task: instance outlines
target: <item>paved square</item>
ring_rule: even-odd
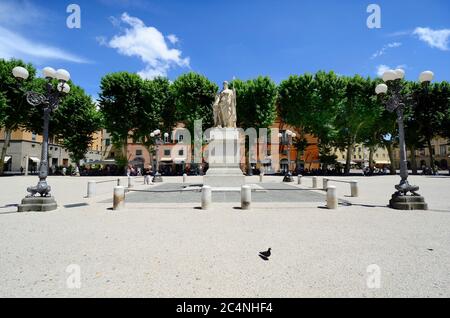
[[[122,211],[109,211],[114,182],[98,185],[98,196],[93,199],[85,199],[87,178],[53,177],[48,178],[60,207],[57,211],[45,213],[15,213],[15,206],[25,194],[26,186],[35,182],[35,177],[0,178],[0,229],[2,236],[0,243],[0,296],[103,297],[373,297],[450,297],[450,203],[447,198],[450,188],[450,178],[412,177],[412,181],[422,187],[421,191],[430,205],[431,211],[400,212],[385,207],[398,177],[388,177],[356,178],[360,183],[360,198],[350,198],[348,185],[337,183],[339,198],[351,203],[333,211],[324,209],[325,202],[255,202],[252,210],[244,212],[236,208],[236,202],[226,203],[216,202],[209,211],[199,210],[200,202],[174,203],[128,202]],[[74,264],[80,267],[81,289],[68,289],[67,281],[72,273],[69,266]],[[371,274],[366,271],[375,263],[380,270],[380,289],[370,289],[367,284]],[[266,177],[264,187],[281,188],[279,177]],[[179,187],[182,178],[165,178],[163,187]],[[257,253],[270,247],[273,254],[269,262],[262,261]],[[302,193],[310,193],[311,179],[305,179]],[[136,189],[159,189],[152,186],[144,186],[139,178],[136,182]],[[200,179],[190,176],[189,183],[201,183]],[[257,184],[257,177],[251,177],[249,182]],[[317,195],[323,197],[323,193],[317,190]],[[134,199],[130,192],[128,199]]]

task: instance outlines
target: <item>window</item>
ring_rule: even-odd
[[[182,148],[181,150],[179,150],[178,154],[180,155],[178,156],[183,156],[184,155],[184,151]]]
[[[164,152],[164,156],[170,156],[171,154],[171,150],[169,149],[165,149]]]
[[[446,145],[441,145],[440,148],[440,154],[441,156],[445,156],[447,152],[446,153],[447,149]]]
[[[141,149],[137,149],[136,152],[136,156],[142,156],[142,150]]]
[[[178,140],[178,142],[181,142],[179,143],[183,142],[184,138],[184,135],[179,135]]]
[[[37,136],[36,133],[32,132],[32,138],[31,136],[32,140],[32,141],[36,141]]]
[[[111,140],[109,139],[105,139],[105,145],[106,147],[110,146],[111,142]]]

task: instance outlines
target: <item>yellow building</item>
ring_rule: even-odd
[[[27,170],[32,173],[37,172],[39,166],[41,155],[43,136],[27,131],[18,129],[12,132],[10,141],[6,151],[4,171],[11,173],[16,173]],[[61,146],[59,142],[53,138],[49,139],[49,167],[65,166],[74,165],[70,159],[69,152]],[[94,133],[94,140],[91,148],[86,155],[86,162],[96,160],[101,158],[102,142],[102,132]],[[4,129],[0,129],[0,152],[3,147],[6,138]]]
[[[351,161],[353,165],[368,166],[369,164],[370,149],[364,145],[358,144],[353,148]],[[377,147],[374,152],[373,157],[374,164],[377,166],[387,166],[391,164],[388,152],[386,148],[382,147]],[[345,165],[347,157],[347,151],[342,152],[341,150],[337,149],[333,149],[332,153],[336,155],[338,163]]]

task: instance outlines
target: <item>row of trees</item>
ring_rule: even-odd
[[[322,163],[335,163],[336,157],[330,154],[333,147],[347,152],[345,172],[349,172],[355,144],[364,144],[370,149],[369,162],[373,166],[373,157],[377,147],[387,147],[391,162],[394,162],[394,151],[397,141],[397,130],[396,115],[388,112],[374,92],[379,79],[363,78],[358,75],[353,77],[339,76],[332,72],[320,72],[289,77],[277,86],[269,77],[259,77],[252,80],[244,81],[237,79],[230,82],[237,92],[238,126],[242,128],[269,128],[274,122],[278,113],[284,123],[297,127],[302,133],[296,144],[301,153],[308,146],[304,134],[312,134],[318,138]],[[129,137],[151,146],[153,141],[149,137],[150,132],[161,127],[168,131],[178,122],[182,122],[192,131],[195,120],[202,119],[205,130],[213,125],[212,104],[219,87],[200,74],[192,73],[181,75],[172,84],[166,78],[157,78],[153,80],[144,80],[134,74],[126,73],[116,73],[105,76],[101,81],[100,109],[105,119],[105,128],[111,132],[115,142],[125,149]],[[430,151],[430,167],[434,164],[431,140],[437,136],[448,137],[450,128],[449,83],[445,82],[432,84],[426,87],[417,83],[405,81],[405,94],[410,94],[411,98],[406,113],[406,127],[408,148],[413,151],[427,146]],[[416,169],[415,156],[411,157],[413,168]]]
[[[245,81],[235,79],[230,84],[237,90],[238,126],[244,128],[270,128],[279,114],[284,123],[297,127],[304,134],[298,137],[296,145],[301,153],[307,146],[305,133],[318,137],[322,164],[334,163],[335,159],[330,152],[333,147],[347,152],[345,172],[349,172],[354,144],[364,144],[370,149],[369,162],[373,165],[373,154],[378,146],[386,147],[392,163],[397,139],[396,115],[386,111],[381,101],[373,92],[380,79],[338,76],[334,72],[321,72],[292,76],[277,85],[267,76]],[[101,81],[98,108],[81,88],[71,83],[72,90],[52,117],[51,135],[58,137],[69,151],[75,161],[82,159],[92,140],[92,133],[101,128],[105,128],[111,133],[113,142],[118,149],[123,149],[123,162],[127,163],[127,142],[129,138],[142,143],[151,149],[154,141],[149,134],[157,128],[168,132],[180,121],[193,133],[194,121],[202,119],[204,130],[213,126],[213,114],[212,105],[220,87],[201,75],[193,72],[182,75],[172,82],[165,78],[147,80],[128,72],[107,74]],[[428,86],[405,81],[405,92],[412,96],[405,115],[407,144],[410,150],[428,147],[430,151],[430,167],[434,164],[431,141],[435,136],[450,137],[450,86],[448,82],[434,83]],[[42,110],[29,107],[11,75],[12,67],[19,65],[26,66],[30,73],[30,78],[24,83],[26,89],[43,90],[45,80],[35,77],[36,72],[34,67],[17,60],[0,60],[0,127],[4,127],[6,132],[6,142],[0,158],[0,173],[7,143],[12,131],[19,128],[40,133],[42,125]],[[413,170],[416,166],[414,155],[411,159]]]
[[[373,166],[373,155],[377,147],[385,147],[388,151],[391,162],[394,162],[393,150],[397,141],[397,128],[396,115],[387,111],[383,105],[382,100],[374,94],[375,86],[380,83],[380,79],[363,78],[358,75],[352,77],[338,76],[333,73],[318,72],[314,75],[307,74],[299,76],[292,76],[287,80],[282,82],[279,87],[279,104],[282,117],[286,122],[318,137],[322,155],[325,159],[330,148],[334,147],[347,152],[345,172],[349,172],[352,154],[355,144],[364,144],[370,149],[369,162]],[[450,137],[450,86],[448,82],[434,83],[430,85],[404,81],[404,96],[410,96],[405,115],[407,142],[408,147],[411,152],[411,162],[414,172],[418,172],[415,157],[415,150],[428,147],[430,155],[430,166],[434,167],[433,149],[430,141],[437,136]]]
[[[24,96],[24,91],[31,90],[43,93],[46,87],[46,79],[36,77],[36,70],[34,66],[15,59],[9,60],[0,59],[0,128],[5,130],[4,142],[0,152],[0,176],[4,172],[4,159],[11,140],[12,132],[18,129],[22,129],[42,135],[43,125],[43,112],[41,107],[34,108],[28,104]],[[63,98],[57,110],[52,114],[50,124],[50,136],[55,137],[68,150],[72,160],[77,163],[83,159],[92,142],[93,133],[102,128],[102,118],[90,96],[85,93],[83,89],[72,82],[68,82],[71,88],[70,94]],[[20,85],[12,75],[12,69],[17,66],[22,66],[27,68],[30,74],[29,78]]]

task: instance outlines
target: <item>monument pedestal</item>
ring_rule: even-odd
[[[425,202],[424,197],[420,196],[411,196],[407,195],[405,196],[401,196],[393,195],[392,199],[390,201],[390,207],[397,210],[428,210],[428,206]]]
[[[18,207],[18,212],[45,212],[52,211],[57,209],[57,205],[56,200],[52,197],[27,197],[22,200],[22,202]]]
[[[240,187],[245,184],[245,176],[240,168],[240,163],[241,159],[240,152],[241,148],[239,130],[234,128],[214,128],[210,133],[210,141],[208,145],[208,158],[209,168],[204,178],[204,185],[206,185],[217,188],[224,187]]]

